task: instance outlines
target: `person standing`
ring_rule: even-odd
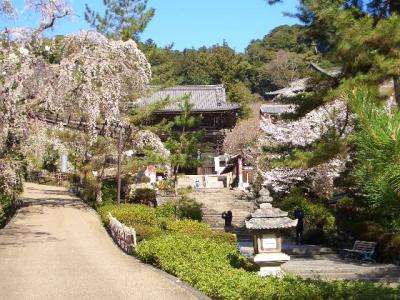
[[[294,215],[295,217],[298,221],[296,227],[296,245],[303,244],[303,239],[304,223],[303,218],[304,220],[304,213],[302,209],[298,207],[297,207],[294,212]]]
[[[228,228],[232,226],[232,222],[233,216],[232,211],[226,211],[228,212],[223,212],[221,216],[224,219],[225,223],[225,228],[227,228],[228,226]]]

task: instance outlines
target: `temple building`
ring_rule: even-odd
[[[192,85],[190,86],[178,86],[162,89],[154,89],[154,92],[148,96],[142,98],[134,105],[151,105],[166,99],[170,100],[168,104],[154,112],[149,125],[156,124],[163,120],[172,120],[182,112],[181,106],[185,96],[189,97],[189,100],[192,105],[191,113],[195,116],[201,116],[201,123],[196,127],[191,130],[205,130],[205,137],[203,151],[200,155],[204,161],[204,165],[195,171],[193,169],[191,173],[204,175],[209,174],[217,174],[215,169],[214,158],[215,157],[223,154],[223,145],[226,132],[235,127],[241,108],[239,104],[227,102],[225,88],[221,85]],[[160,135],[161,139],[164,141],[169,137],[166,135]]]

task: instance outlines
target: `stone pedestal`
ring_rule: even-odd
[[[280,266],[290,260],[289,256],[283,253],[259,253],[261,254],[257,254],[254,258],[254,262],[258,265],[260,266],[260,270],[258,274],[261,276],[274,276],[279,277],[283,275],[283,274],[282,270]]]

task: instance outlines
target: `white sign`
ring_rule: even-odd
[[[276,249],[277,247],[277,241],[275,235],[269,234],[264,234],[262,237],[262,248],[265,250],[272,249]]]

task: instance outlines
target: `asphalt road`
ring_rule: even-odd
[[[30,184],[26,184],[23,197],[28,206],[21,208],[5,228],[0,230],[0,299],[77,299],[196,299],[200,296],[194,291],[181,284],[176,279],[140,262],[134,258],[125,254],[116,246],[108,235],[95,211],[85,205],[79,200],[73,197],[63,188]]]

